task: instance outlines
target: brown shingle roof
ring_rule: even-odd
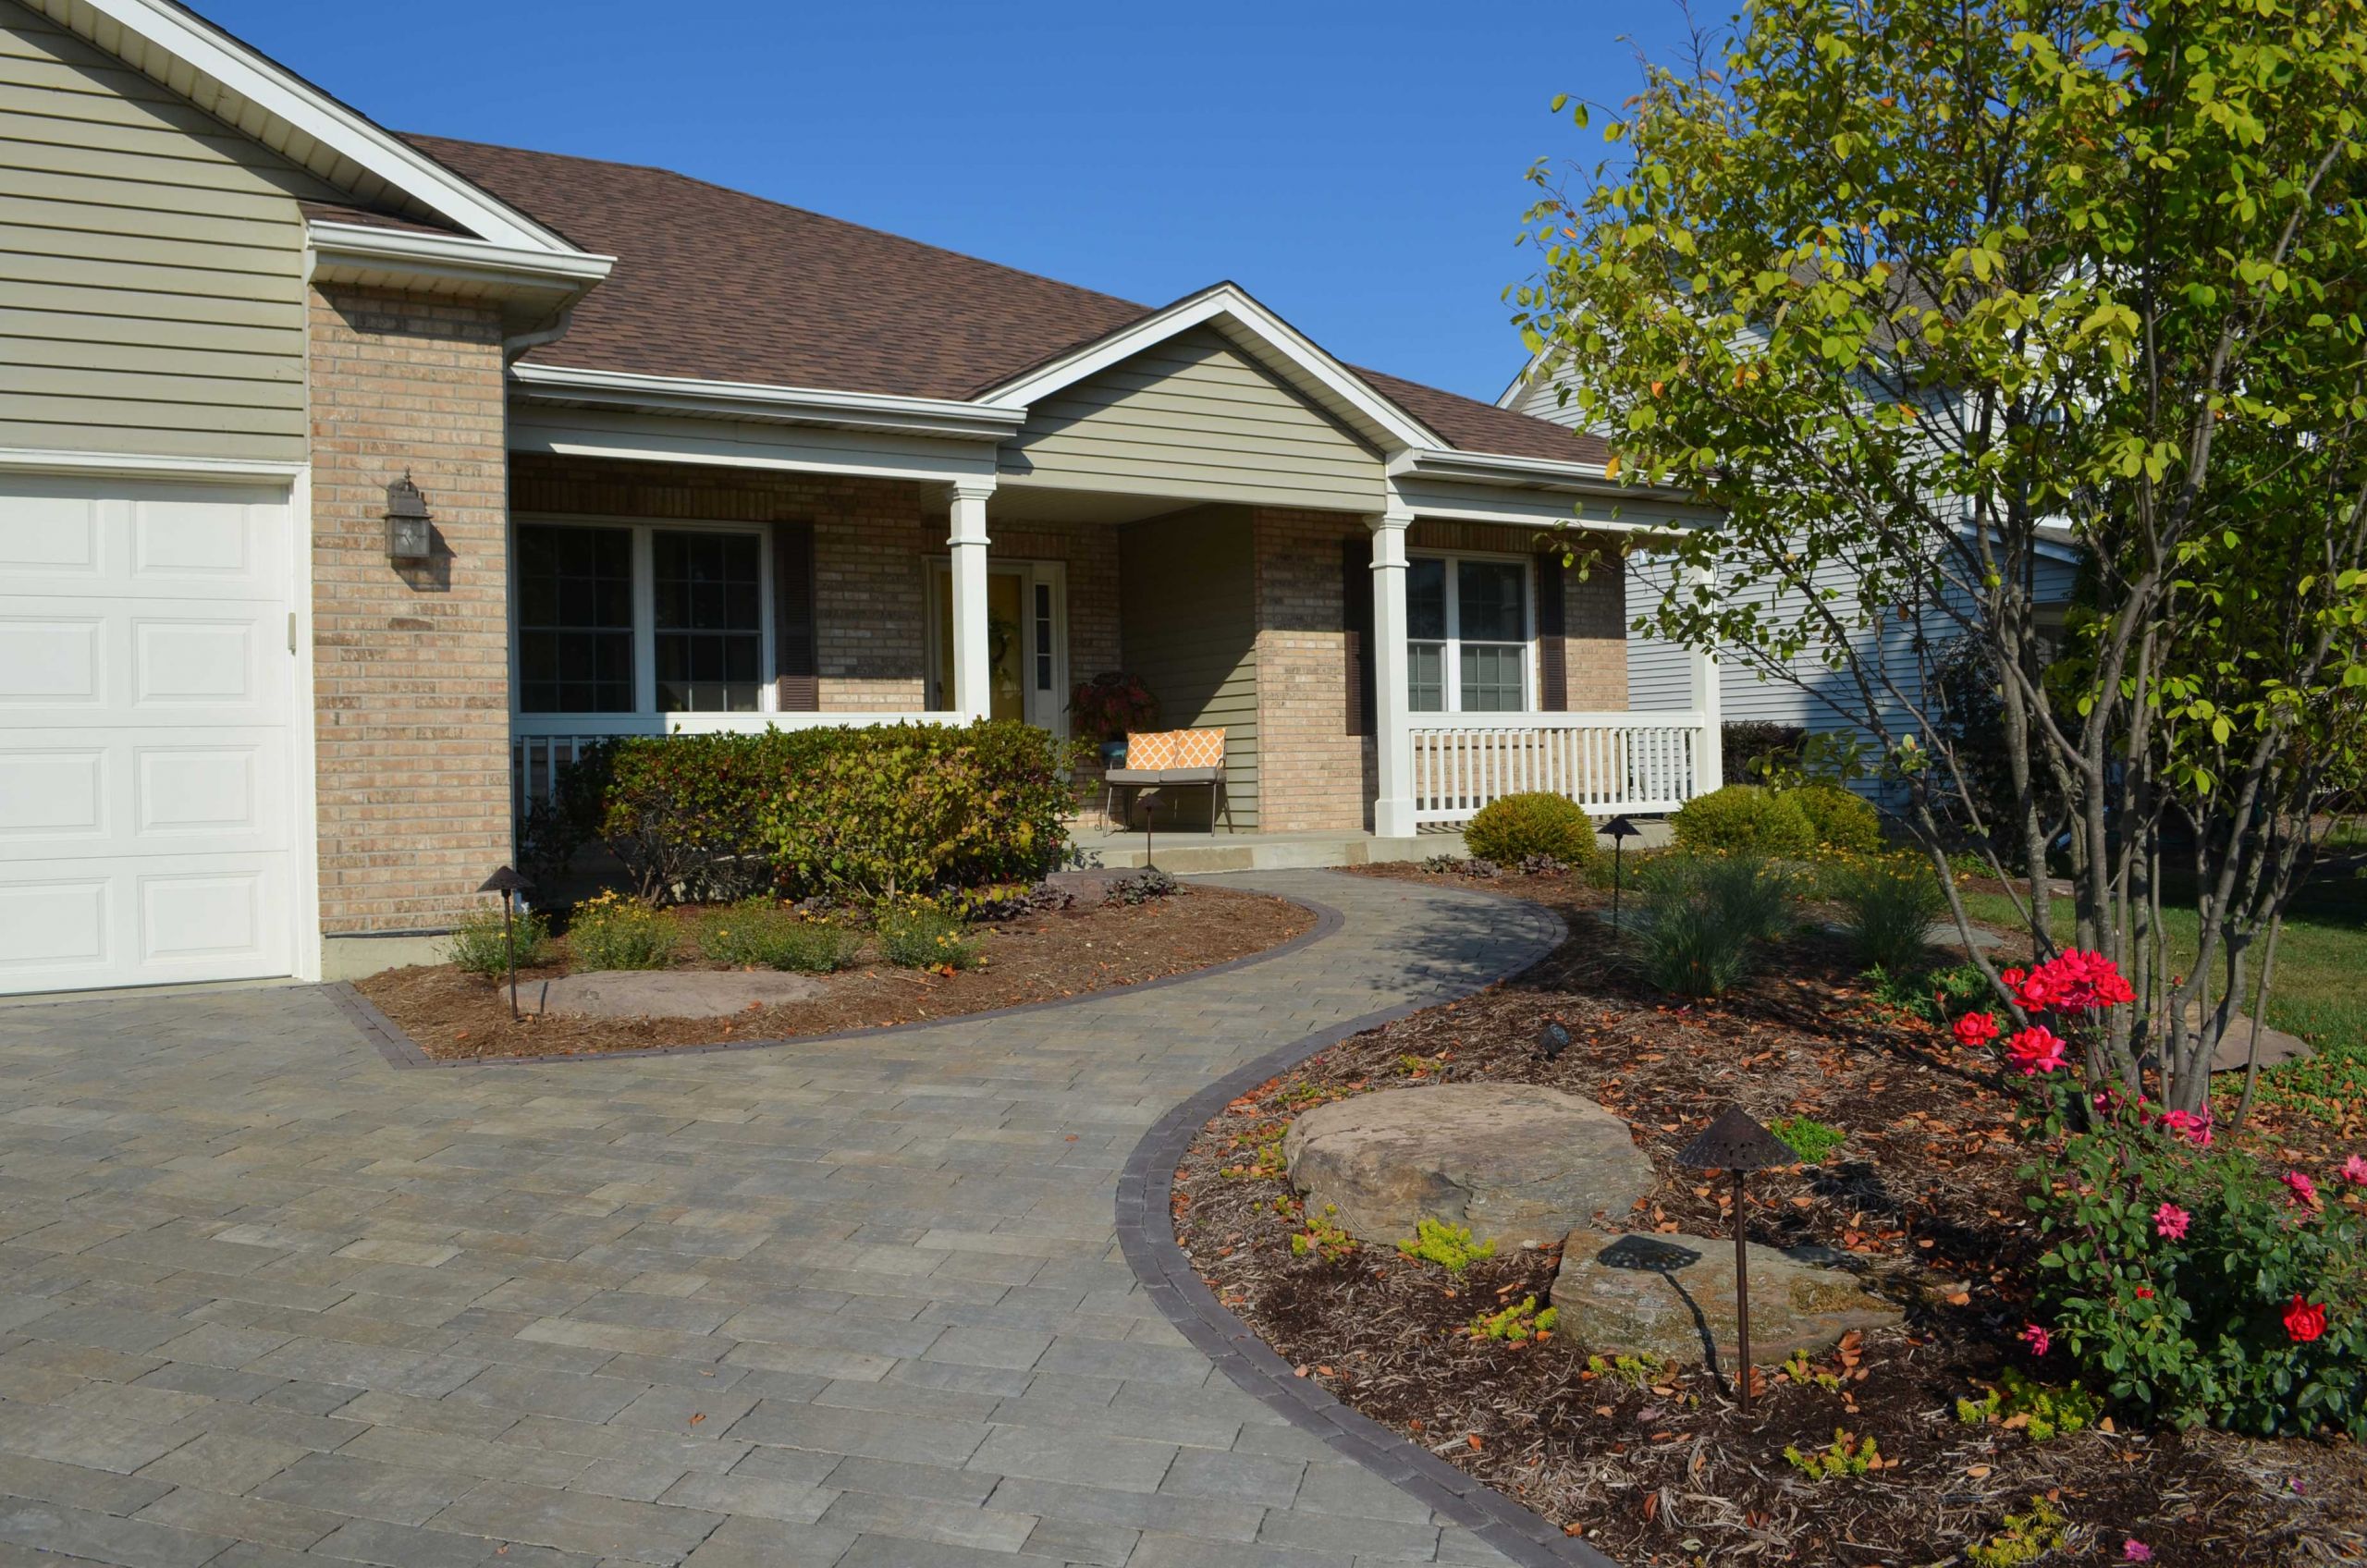
[[[565,337],[529,354],[533,362],[646,374],[963,400],[1154,312],[1149,307],[652,167],[409,134],[419,150],[583,249],[619,258],[612,275],[583,300]],[[1601,444],[1549,423],[1377,373],[1356,373],[1460,450],[1600,462]]]

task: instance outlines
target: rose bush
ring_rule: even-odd
[[[2039,1261],[2038,1317],[2022,1334],[2032,1355],[2067,1354],[2085,1381],[2147,1416],[2274,1436],[2336,1431],[2367,1439],[2367,1231],[2355,1189],[2332,1204],[2308,1170],[2268,1171],[2246,1153],[2217,1145],[2208,1112],[2158,1111],[2143,1095],[2083,1092],[2070,1058],[2091,1042],[2103,1011],[2133,1001],[2130,987],[2107,958],[2076,950],[2001,977],[2031,1024],[2008,1035],[1987,1011],[1959,1016],[1952,1033],[1967,1049],[1996,1049],[2005,1081],[2022,1085],[2033,1160],[2022,1170],[2045,1251]]]

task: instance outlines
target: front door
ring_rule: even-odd
[[[1058,563],[1020,563],[990,565],[987,584],[987,625],[990,679],[990,717],[998,720],[1017,719],[1064,734],[1066,727],[1066,668],[1064,574]],[[939,561],[931,572],[933,708],[950,709],[954,692],[952,612],[949,564]]]

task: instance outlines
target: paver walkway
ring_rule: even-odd
[[[1152,1306],[1113,1243],[1113,1188],[1129,1151],[1162,1111],[1233,1066],[1350,1017],[1472,988],[1542,939],[1539,912],[1417,885],[1296,872],[1238,880],[1331,903],[1347,924],[1327,939],[1236,972],[1043,1011],[822,1045],[532,1067],[395,1070],[322,989],[296,987],[0,1009],[0,1562],[57,1564],[56,1552],[131,1568],[694,1564],[694,1568],[1228,1567],[1501,1562],[1478,1539],[1292,1427],[1218,1374]]]

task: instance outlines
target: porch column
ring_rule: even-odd
[[[1393,503],[1388,510],[1367,520],[1372,532],[1374,605],[1372,647],[1365,652],[1375,678],[1377,789],[1374,809],[1374,833],[1384,838],[1412,837],[1416,831],[1409,727],[1405,536],[1412,511]]]
[[[1700,747],[1695,761],[1695,793],[1704,795],[1723,787],[1722,697],[1720,672],[1713,646],[1699,645],[1690,648],[1691,707],[1702,725]],[[1714,602],[1718,594],[1715,570],[1710,567],[1685,568],[1686,582],[1700,594]]]
[[[988,620],[987,503],[996,483],[990,478],[955,481],[950,486],[949,548],[950,556],[950,585],[952,626],[952,709],[969,719],[986,718],[991,714],[991,666]]]

